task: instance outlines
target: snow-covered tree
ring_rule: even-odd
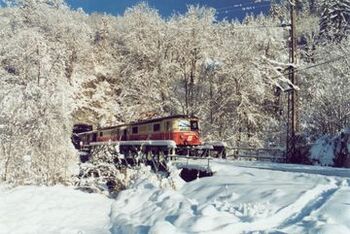
[[[304,95],[302,100],[305,131],[309,133],[310,136],[318,136],[326,134],[335,134],[348,127],[350,123],[350,100],[348,96],[350,91],[349,62],[346,55],[350,53],[350,48],[349,39],[340,43],[334,43],[318,49],[315,58],[315,63],[321,63],[326,57],[335,60],[330,62],[305,71],[303,74],[303,85]]]
[[[72,10],[61,0],[19,0],[8,2],[8,7],[0,8],[0,83],[0,131],[2,151],[0,155],[1,175],[7,181],[15,179],[23,184],[25,177],[37,176],[36,183],[54,183],[62,178],[62,172],[71,161],[72,149],[69,141],[72,122],[85,122],[99,126],[108,126],[113,124],[133,121],[148,116],[176,114],[194,114],[201,118],[203,137],[210,140],[224,140],[234,146],[251,145],[249,146],[266,145],[284,138],[286,97],[279,87],[289,82],[285,76],[288,64],[288,27],[279,27],[283,22],[288,26],[290,2],[272,6],[270,16],[249,16],[243,21],[216,21],[215,9],[191,5],[185,15],[176,14],[167,19],[162,18],[156,10],[143,3],[130,8],[121,16],[87,14],[80,10]],[[326,133],[333,133],[348,125],[348,106],[346,95],[349,80],[347,59],[345,58],[318,68],[303,70],[299,73],[303,130],[314,136]],[[321,5],[319,1],[309,0],[298,0],[297,6],[298,64],[294,64],[297,68],[322,63],[322,58],[342,56],[350,51],[346,36],[348,28],[348,1],[342,0],[323,1],[326,10],[320,20]],[[332,43],[324,44],[318,43],[320,32],[321,21],[321,35],[326,32],[341,36],[342,40],[337,40],[338,45]]]
[[[52,5],[37,3],[29,6],[37,14],[33,13],[27,15],[23,14],[28,11],[27,7],[22,7],[5,8],[0,11],[0,17],[5,19],[5,26],[2,32],[3,40],[0,55],[0,80],[1,84],[0,93],[0,118],[3,125],[0,132],[1,142],[0,160],[1,164],[1,176],[4,181],[20,184],[28,183],[43,184],[54,184],[60,182],[68,182],[70,174],[69,168],[74,162],[74,151],[70,140],[72,121],[70,114],[72,110],[71,90],[68,81],[64,75],[64,54],[57,42],[43,25],[44,16],[41,11],[52,14]],[[61,11],[66,12],[66,7]]]
[[[321,16],[320,25],[320,34],[321,38],[325,40],[336,41],[338,42],[347,37],[349,33],[350,29],[350,0],[329,0],[323,2],[323,11]]]
[[[140,118],[140,114],[147,112],[154,112],[163,115],[165,103],[169,96],[166,91],[168,87],[166,71],[167,60],[168,48],[169,44],[165,28],[165,22],[160,16],[157,11],[142,3],[132,8],[128,9],[122,17],[118,18],[117,27],[118,33],[117,37],[116,52],[118,53],[120,81],[123,85],[118,94],[123,97],[121,118],[125,121],[134,120]]]

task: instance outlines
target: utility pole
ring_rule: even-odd
[[[296,162],[296,134],[298,131],[299,126],[298,125],[298,94],[296,89],[293,86],[291,90],[288,94],[288,104],[287,119],[288,117],[287,126],[287,158],[288,162]],[[290,0],[290,18],[291,22],[290,27],[289,53],[289,61],[291,65],[289,68],[289,80],[293,85],[298,86],[298,82],[297,78],[295,74],[295,69],[294,65],[296,64],[296,23],[295,0]]]

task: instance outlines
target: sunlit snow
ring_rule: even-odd
[[[61,186],[51,187],[20,187],[13,189],[0,186],[0,233],[259,233],[263,232],[280,233],[350,233],[350,190],[349,183],[350,171],[346,169],[340,169],[293,165],[289,165],[253,162],[230,162],[217,160],[211,163],[211,167],[216,172],[213,177],[200,178],[189,183],[180,183],[180,178],[174,174],[167,180],[174,184],[173,189],[158,180],[156,175],[146,174],[151,172],[144,170],[142,176],[126,190],[122,191],[116,199],[108,199],[102,195],[85,193]]]

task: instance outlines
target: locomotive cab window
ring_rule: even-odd
[[[153,131],[156,132],[160,131],[160,124],[158,123],[156,124],[154,124],[153,127]]]
[[[189,120],[185,119],[181,119],[180,121],[179,119],[178,126],[179,130],[184,131],[190,131],[191,129],[191,125]]]
[[[192,132],[193,131],[199,130],[198,120],[197,122],[197,120],[194,120],[190,121],[190,123]]]
[[[170,131],[171,130],[170,123],[168,120],[166,123],[166,131]]]
[[[134,134],[138,134],[138,127],[132,127],[132,133]]]

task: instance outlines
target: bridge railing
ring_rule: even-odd
[[[238,147],[227,147],[228,154],[227,157],[232,159],[245,160],[269,161],[274,162],[278,162],[285,163],[286,161],[286,156],[285,152],[281,149],[277,148],[260,148]]]

